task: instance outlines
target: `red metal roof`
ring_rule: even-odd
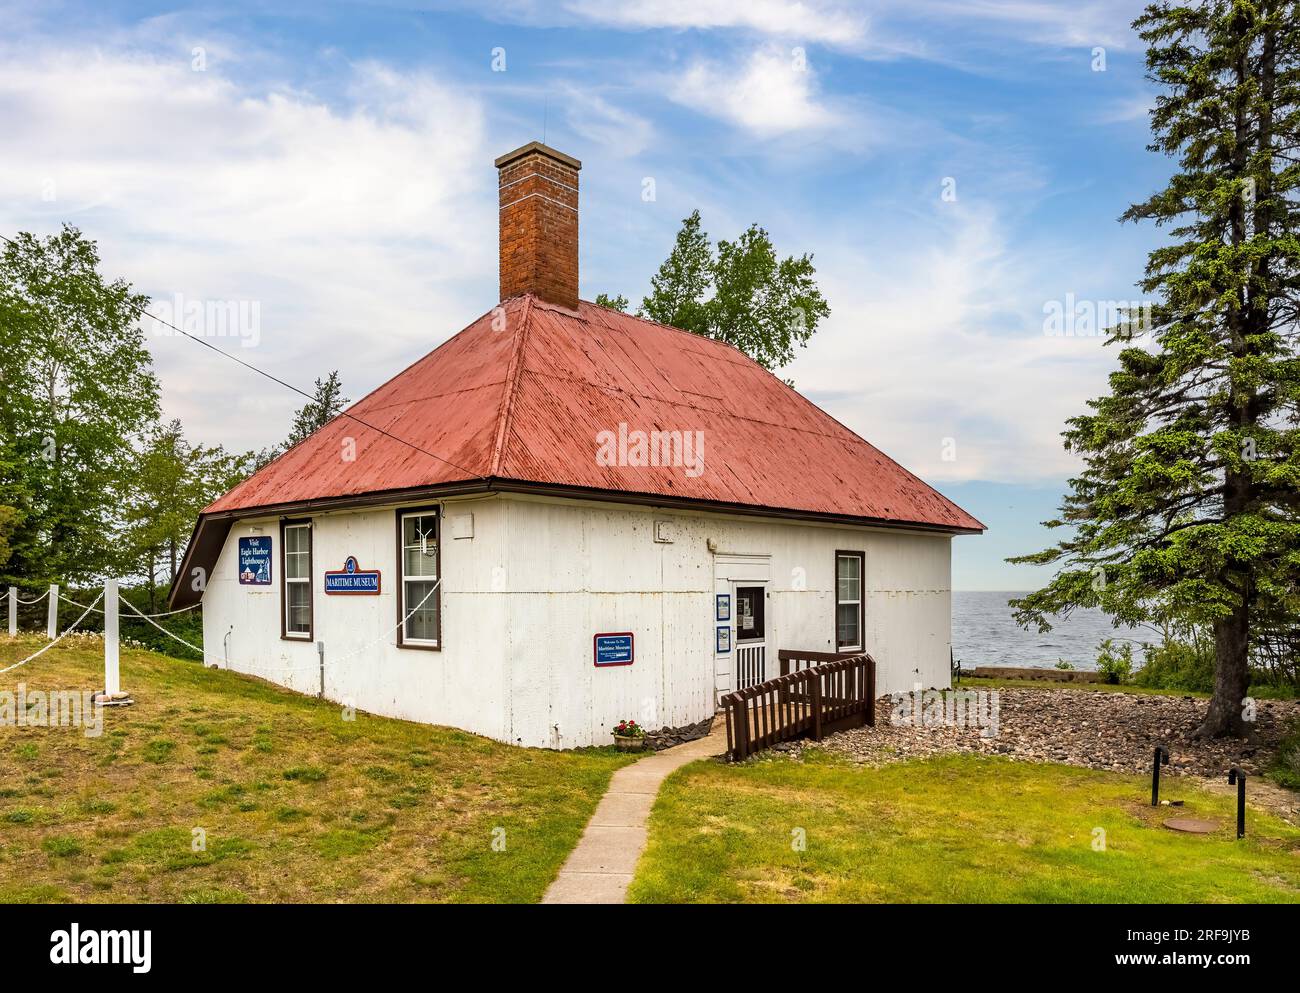
[[[205,515],[478,480],[505,481],[808,513],[963,531],[983,530],[982,524],[735,349],[716,341],[583,302],[576,313],[525,295],[503,303],[504,315],[493,310],[350,408],[347,412],[425,450],[420,452],[343,415],[214,502]],[[618,432],[621,423],[630,431],[699,431],[704,438],[702,473],[691,476],[680,466],[600,465],[596,456],[600,431]],[[355,440],[356,461],[342,459],[346,438]]]

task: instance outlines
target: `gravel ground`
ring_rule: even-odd
[[[1133,773],[1151,771],[1154,744],[1164,743],[1172,754],[1164,773],[1221,778],[1233,764],[1256,776],[1271,763],[1279,740],[1300,713],[1300,701],[1258,701],[1254,738],[1202,741],[1191,739],[1209,704],[1207,699],[1070,689],[1009,688],[997,690],[997,731],[986,738],[978,727],[923,726],[897,723],[889,697],[877,701],[877,726],[838,733],[819,743],[799,740],[777,748],[797,755],[807,748],[823,748],[868,766],[945,753],[1000,754],[1015,760],[1057,762],[1103,770]]]

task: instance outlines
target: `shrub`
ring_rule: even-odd
[[[1289,732],[1280,742],[1275,760],[1269,771],[1273,779],[1281,785],[1289,789],[1300,790],[1300,719],[1292,725]]]
[[[1144,666],[1133,675],[1132,682],[1136,685],[1151,688],[1199,692],[1212,692],[1214,683],[1214,656],[1213,645],[1209,643],[1193,644],[1168,639],[1163,644],[1146,646],[1146,660]]]
[[[1097,670],[1105,683],[1116,685],[1126,682],[1131,675],[1133,664],[1133,647],[1131,642],[1124,641],[1117,650],[1113,639],[1107,638],[1100,643],[1096,663]]]

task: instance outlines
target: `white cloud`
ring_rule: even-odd
[[[563,88],[566,122],[575,133],[619,157],[637,156],[651,143],[654,133],[652,126],[646,119],[613,104],[588,89],[570,85]]]
[[[638,0],[573,0],[566,5],[568,10],[602,24],[625,28],[716,29],[746,29],[770,35],[837,45],[848,45],[860,41],[866,32],[867,19],[851,5],[820,0],[658,0],[654,4]]]
[[[1059,434],[1066,419],[1084,411],[1086,399],[1104,391],[1106,372],[1115,360],[1098,338],[1047,337],[1042,330],[1039,303],[1047,294],[1020,247],[1009,248],[1002,237],[1007,226],[994,209],[951,203],[936,207],[934,216],[919,218],[916,233],[865,234],[866,243],[818,246],[819,280],[833,308],[832,317],[788,371],[801,391],[915,473],[934,482],[983,479],[1017,482],[1059,479],[1077,469],[1076,458],[1063,450]],[[953,439],[957,459],[944,459],[944,442]]]
[[[1102,124],[1126,123],[1139,120],[1147,121],[1155,103],[1154,94],[1139,93],[1123,99],[1117,100],[1102,108],[1092,119],[1095,123]]]
[[[1129,26],[1145,5],[1143,0],[1091,0],[1064,5],[1040,0],[907,0],[898,4],[900,10],[910,10],[930,17],[962,21],[967,24],[995,28],[1014,37],[1041,44],[1070,47],[1086,47],[1098,45],[1123,49],[1133,46],[1139,41]]]
[[[770,137],[794,131],[824,131],[842,122],[842,115],[820,99],[813,70],[801,53],[777,46],[766,46],[753,52],[743,61],[729,64],[700,60],[689,65],[667,85],[670,98],[703,114],[725,120],[760,137]]]
[[[0,53],[0,122],[4,122],[6,168],[0,172],[0,228],[49,232],[67,220],[98,241],[108,274],[123,276],[154,297],[256,301],[261,313],[260,345],[252,349],[216,342],[291,382],[303,386],[334,367],[342,369],[345,386],[354,399],[475,317],[495,291],[496,222],[492,188],[495,181],[479,103],[431,76],[398,73],[379,65],[346,66],[348,101],[342,107],[285,88],[246,91],[215,71],[191,72],[188,48],[171,58],[67,49],[57,52],[14,48]],[[251,448],[279,439],[299,398],[178,337],[151,340],[169,414],[180,416],[200,440]]]

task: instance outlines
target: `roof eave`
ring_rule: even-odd
[[[934,522],[868,517],[667,496],[661,494],[606,490],[501,478],[493,478],[398,490],[388,490],[202,513],[196,523],[175,583],[169,594],[169,610],[201,601],[203,590],[187,590],[183,580],[194,568],[203,569],[205,583],[234,522],[243,519],[386,506],[398,503],[489,492],[510,493],[740,515],[775,519],[955,535],[980,534],[987,529],[984,525],[966,526]]]

